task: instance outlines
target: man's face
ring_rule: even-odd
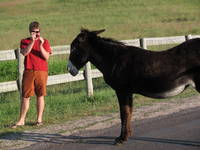
[[[35,36],[36,38],[40,37],[40,29],[38,28],[33,28],[30,32],[30,34]]]

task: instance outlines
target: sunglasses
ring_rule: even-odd
[[[36,33],[40,33],[40,31],[30,31]]]

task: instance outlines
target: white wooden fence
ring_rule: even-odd
[[[4,50],[0,51],[0,61],[9,60],[13,60],[18,59],[18,69],[19,75],[18,80],[15,81],[3,82],[0,83],[0,93],[14,91],[20,89],[21,85],[23,70],[23,60],[24,60],[23,56],[19,53],[19,49],[13,50],[15,49],[11,50]],[[176,44],[184,42],[186,40],[193,38],[200,38],[200,35],[188,35],[186,36],[180,36],[166,37],[150,38],[146,38],[130,40],[121,40],[128,45],[137,46],[139,46],[143,48],[147,48],[147,46],[157,45],[170,44]],[[69,74],[70,73],[65,74],[61,74],[49,76],[48,79],[47,85],[51,85],[58,84],[75,81],[84,80],[83,71],[80,71],[78,75],[74,77]],[[87,90],[88,96],[89,96],[93,95],[93,91],[92,78],[95,78],[102,77],[102,74],[96,69],[91,70],[90,68],[90,64],[88,63],[85,68],[86,68],[86,72]],[[56,55],[69,54],[70,48],[69,44],[65,46],[56,46],[52,47],[53,51],[53,55]]]

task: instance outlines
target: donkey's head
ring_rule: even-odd
[[[91,47],[90,41],[94,38],[96,38],[98,34],[106,30],[91,31],[84,29],[81,30],[81,31],[73,41],[72,40],[70,52],[69,61],[67,68],[70,73],[74,76],[78,74],[78,70],[84,66],[89,60],[90,53]]]

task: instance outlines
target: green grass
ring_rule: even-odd
[[[146,0],[133,1],[133,0],[62,0],[47,0],[43,1],[39,0],[11,0],[13,1],[5,0],[1,0],[0,3],[0,45],[1,45],[0,49],[11,49],[19,47],[19,40],[29,35],[28,30],[28,24],[35,19],[42,23],[42,35],[48,39],[52,45],[63,45],[70,44],[72,40],[77,34],[81,27],[92,29],[100,29],[105,28],[107,31],[101,35],[111,37],[119,40],[126,39],[132,39],[140,37],[152,37],[167,36],[193,34],[199,34],[200,18],[198,17],[200,14],[200,4],[198,0],[167,0],[163,1],[157,0],[150,1]]]
[[[17,79],[17,75],[18,71],[17,70],[17,61],[15,60],[11,61],[0,61],[0,82],[15,80]]]
[[[49,75],[53,75],[67,73],[66,67],[67,67],[68,56],[66,55],[58,55],[56,56],[52,56],[50,57],[48,62],[49,64]]]
[[[85,88],[86,84],[84,81],[69,83],[51,86],[48,87],[48,96],[45,97],[46,103],[44,118],[46,124],[57,123],[65,121],[73,120],[92,115],[102,115],[100,114],[115,112],[117,109],[117,105],[115,95],[113,91],[106,85],[102,79],[96,79],[94,82],[95,94],[93,97],[87,98]],[[10,132],[14,132],[17,130],[12,130],[7,127],[16,122],[19,114],[19,108],[20,104],[18,92],[13,92],[9,93],[0,94],[0,103],[1,101],[0,110],[0,133],[3,134]],[[27,123],[31,126],[36,119],[35,98],[33,96],[31,103],[29,111],[27,117]],[[29,125],[28,128],[31,128]]]
[[[118,40],[132,39],[144,37],[156,37],[195,34],[200,34],[199,25],[200,27],[200,4],[198,0],[167,0],[163,1],[159,0],[140,0],[136,1],[130,0],[55,0],[47,0],[43,1],[39,0],[0,0],[0,50],[11,49],[17,48],[21,39],[29,36],[28,29],[28,24],[32,21],[36,20],[40,22],[42,26],[42,35],[49,40],[52,46],[70,44],[75,36],[79,33],[81,27],[92,29],[107,29],[101,36],[111,37]],[[85,82],[76,82],[50,86],[48,88],[48,95],[46,98],[46,104],[44,118],[46,124],[58,123],[65,121],[72,120],[92,115],[101,115],[107,113],[118,112],[118,106],[116,97],[114,91],[106,85],[102,79],[95,79],[94,86],[94,96],[90,98],[86,97],[85,86]],[[0,95],[0,134],[19,131],[32,128],[32,126],[27,126],[21,129],[12,130],[7,127],[15,123],[18,117],[20,104],[18,92],[4,93]],[[0,82],[15,80],[17,79],[17,66],[16,61],[0,61]],[[62,56],[52,56],[49,61],[49,75],[66,73],[66,63],[68,56],[64,55]],[[138,95],[135,96],[134,106],[139,107],[143,105],[150,105],[161,100],[148,98]],[[35,98],[33,98],[27,118],[28,124],[32,124],[36,118]],[[187,91],[175,98],[181,98],[198,94],[190,88]],[[153,46],[148,48],[154,50],[164,50],[175,45],[165,45],[163,46]]]

